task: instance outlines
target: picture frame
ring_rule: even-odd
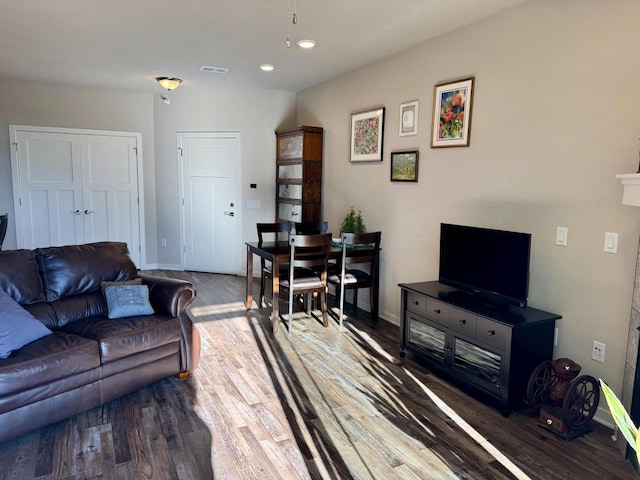
[[[415,150],[413,151],[407,151],[391,152],[391,161],[390,180],[398,182],[418,182],[418,160],[419,152]]]
[[[419,100],[400,104],[399,129],[399,136],[409,136],[418,134],[419,104]]]
[[[461,80],[439,84],[434,87],[434,102],[432,126],[432,135],[431,148],[454,147],[468,147],[470,143],[471,124],[473,100],[473,92],[475,77],[470,77]]]
[[[383,161],[383,156],[384,123],[385,113],[385,107],[379,107],[365,111],[351,114],[350,156],[350,162]]]

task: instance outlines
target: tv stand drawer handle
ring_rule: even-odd
[[[460,319],[459,322],[460,325],[466,325],[467,321],[466,323],[466,319]]]
[[[412,304],[415,306],[419,306],[419,301],[415,300],[416,301],[412,301]]]
[[[441,310],[439,309],[434,309],[434,313],[437,314],[441,314]]]
[[[490,330],[487,332],[489,336],[495,336],[496,333],[495,330]]]

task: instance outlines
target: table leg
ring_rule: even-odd
[[[277,330],[279,322],[279,263],[280,263],[277,255],[274,255],[272,262],[272,328],[274,334]]]
[[[246,309],[250,310],[252,306],[252,298],[253,276],[253,255],[249,247],[247,246],[246,274]]]

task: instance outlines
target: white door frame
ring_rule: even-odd
[[[146,268],[146,241],[144,225],[145,218],[144,213],[144,186],[143,177],[142,134],[138,132],[93,130],[69,128],[34,126],[16,125],[9,125],[11,149],[11,163],[14,204],[14,214],[16,225],[16,231],[17,249],[23,248],[24,240],[22,236],[22,221],[20,187],[17,150],[17,132],[38,132],[79,135],[117,136],[122,137],[132,137],[136,138],[137,154],[138,186],[138,214],[140,246],[140,268]]]
[[[186,237],[184,220],[184,198],[183,157],[181,153],[182,145],[182,139],[186,137],[195,138],[234,138],[236,142],[236,206],[235,217],[237,218],[236,229],[234,236],[238,245],[238,252],[244,252],[241,241],[242,237],[242,228],[243,224],[242,215],[243,196],[241,187],[242,183],[241,172],[241,133],[236,131],[212,131],[210,132],[177,132],[177,151],[176,149],[179,189],[179,212],[180,234],[180,266],[184,271],[185,265],[185,247]],[[236,275],[241,275],[244,271],[242,260],[244,257],[239,253],[237,253],[236,264]]]

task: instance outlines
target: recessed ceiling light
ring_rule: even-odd
[[[316,46],[316,41],[309,39],[304,39],[297,42],[297,45],[301,47],[301,48],[308,49],[312,48]]]
[[[275,69],[274,65],[270,64],[263,64],[259,66],[259,68],[266,72],[269,72],[274,70]]]

